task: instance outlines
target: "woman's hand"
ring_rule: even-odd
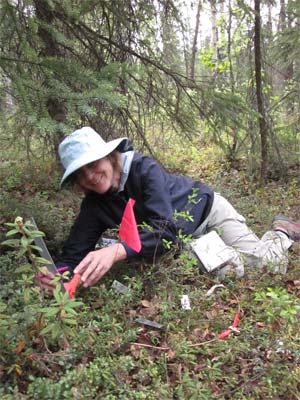
[[[40,274],[36,275],[34,281],[35,285],[41,287],[41,289],[47,290],[49,294],[52,294],[55,288],[55,285],[51,282],[54,278],[56,276],[45,267],[43,273],[38,273]]]
[[[116,243],[116,244],[97,250],[90,252],[77,266],[74,271],[75,275],[77,273],[81,275],[81,279],[84,287],[87,287],[93,285],[103,277],[110,269],[114,263],[118,261],[125,260],[127,256],[124,246],[120,243]]]

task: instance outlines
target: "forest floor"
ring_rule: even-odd
[[[288,273],[276,274],[270,265],[261,270],[248,268],[242,280],[229,275],[222,282],[215,276],[204,274],[194,266],[187,253],[180,256],[170,253],[152,265],[124,263],[115,266],[99,284],[87,290],[81,287],[75,299],[82,303],[75,307],[60,298],[43,298],[32,283],[33,275],[24,257],[16,258],[16,252],[3,247],[0,259],[1,281],[0,294],[0,398],[5,399],[150,399],[248,399],[300,400],[300,339],[299,326],[300,304],[300,246],[296,243],[290,248]],[[199,177],[230,200],[247,219],[248,223],[257,234],[261,235],[270,228],[274,215],[285,214],[300,220],[299,169],[290,169],[288,179],[270,182],[262,187],[249,174],[245,165],[235,170],[208,153],[191,161],[190,154],[170,157],[164,161],[170,169]],[[28,177],[20,165],[14,171],[3,175],[1,184],[4,189],[1,195],[1,239],[5,240],[6,222],[13,222],[15,217],[34,215],[41,230],[46,233],[46,241],[52,253],[57,254],[78,209],[79,199],[65,190],[61,192],[56,191],[57,176],[50,171],[35,169],[35,177]],[[224,339],[219,338],[220,333],[228,329],[239,314],[238,326]],[[192,310],[182,310],[181,295],[188,295]],[[123,294],[115,289],[113,283],[116,279],[129,289]],[[156,328],[140,323],[139,317],[161,324]],[[62,312],[71,313],[73,322],[69,324]]]

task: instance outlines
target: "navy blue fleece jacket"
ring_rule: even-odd
[[[166,172],[155,160],[139,153],[135,153],[131,165],[130,171],[123,190],[118,193],[111,193],[99,194],[92,192],[86,195],[82,203],[80,212],[71,230],[69,237],[65,243],[61,256],[58,261],[57,266],[67,265],[73,269],[85,256],[88,252],[93,250],[102,233],[109,228],[118,228],[121,221],[125,206],[129,198],[136,200],[134,211],[139,230],[142,247],[141,252],[137,253],[126,244],[122,242],[125,247],[128,260],[140,258],[152,260],[166,251],[162,240],[177,242],[179,229],[184,234],[191,234],[204,220],[210,211],[213,200],[213,190],[199,181],[195,181],[185,176],[171,174]],[[192,218],[181,217],[179,213],[184,213]]]

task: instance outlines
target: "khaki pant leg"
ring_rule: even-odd
[[[232,247],[239,252],[247,265],[252,266],[262,267],[262,265],[270,262],[274,264],[276,270],[285,272],[287,267],[287,251],[293,242],[283,233],[275,231],[270,231],[265,234],[262,239],[258,238],[245,223],[245,218],[237,212],[229,202],[219,194],[215,193],[214,203],[206,222],[206,231],[209,232],[213,230],[217,231],[227,245]]]

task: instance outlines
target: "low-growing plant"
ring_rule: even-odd
[[[298,319],[298,315],[300,310],[300,304],[284,289],[276,287],[272,288],[268,287],[267,289],[256,293],[255,296],[255,301],[261,303],[262,308],[263,306],[265,316],[268,323],[273,323],[279,319],[285,323],[289,322],[294,323]]]
[[[58,339],[63,338],[65,345],[69,345],[68,340],[69,337],[73,337],[75,334],[72,328],[75,325],[77,325],[77,318],[76,320],[77,312],[75,309],[83,305],[82,301],[77,301],[73,299],[70,299],[67,292],[63,293],[62,294],[59,283],[53,291],[54,301],[52,301],[48,307],[46,306],[38,308],[46,322],[45,324],[46,326],[41,330],[40,334],[43,336],[47,334],[51,335],[52,340],[56,341]]]
[[[40,249],[33,243],[36,237],[43,236],[43,232],[34,229],[33,225],[28,221],[24,222],[21,217],[17,217],[14,222],[5,224],[11,228],[7,233],[8,239],[1,244],[14,248],[12,259],[21,261],[16,269],[12,264],[6,272],[7,278],[12,280],[0,292],[0,354],[3,370],[0,379],[5,379],[6,382],[17,382],[23,378],[26,369],[30,367],[36,358],[36,353],[40,351],[49,351],[48,346],[55,348],[68,344],[68,340],[73,334],[71,327],[77,324],[77,314],[76,309],[83,303],[69,299],[67,295],[60,292],[60,276],[54,277],[53,284],[57,284],[54,293],[54,299],[46,298],[40,288],[34,285],[34,276],[43,271],[48,261],[36,254]]]

